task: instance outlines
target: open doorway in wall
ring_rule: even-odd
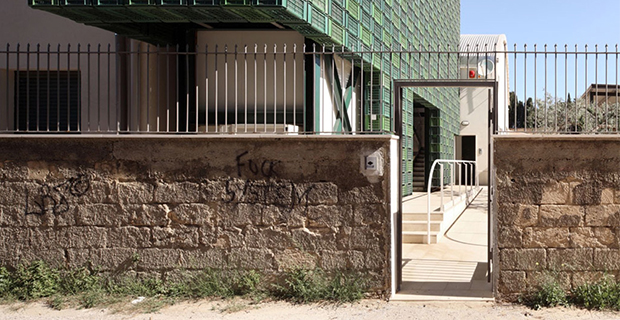
[[[488,139],[484,140],[480,136],[488,137],[495,131],[494,120],[490,116],[497,107],[496,82],[480,80],[473,81],[404,80],[395,82],[396,97],[395,108],[397,120],[403,112],[401,102],[404,88],[458,88],[464,87],[481,88],[486,94],[484,109],[486,113],[480,120],[480,133],[455,135],[453,130],[464,123],[450,114],[453,110],[439,109],[445,105],[431,106],[414,106],[413,120],[415,129],[416,156],[420,157],[420,151],[424,146],[424,192],[430,184],[432,190],[437,185],[436,193],[432,191],[430,196],[425,192],[413,197],[402,199],[399,215],[395,219],[396,233],[402,235],[396,245],[394,270],[397,289],[392,299],[397,300],[493,300],[494,276],[492,272],[493,254],[493,223],[489,199],[489,189],[474,182],[479,175],[474,173],[480,157],[491,155],[492,145]],[[402,132],[398,132],[401,137],[406,136],[405,125]],[[458,162],[458,159],[475,161],[470,163]],[[479,148],[484,148],[490,152],[479,153]],[[449,114],[441,119],[442,112]],[[429,180],[437,174],[441,177]],[[433,171],[430,167],[437,161]],[[443,189],[439,184],[443,180]],[[404,144],[408,139],[402,138]]]
[[[456,136],[456,160],[467,160],[476,161],[477,153],[476,136]],[[465,170],[461,170],[461,172],[459,173],[461,181],[462,181],[466,184],[471,184],[474,177],[466,174]],[[473,171],[476,172],[476,170]]]
[[[417,105],[414,106],[413,121],[413,174],[413,192],[424,192],[426,184],[427,154],[426,149],[427,145],[426,141],[427,137],[427,129],[428,115],[427,108]]]

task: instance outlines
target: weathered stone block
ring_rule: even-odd
[[[594,249],[594,266],[595,270],[599,270],[611,272],[620,270],[620,250],[616,249]]]
[[[199,235],[197,227],[178,225],[174,227],[152,227],[152,239],[154,247],[183,248],[196,248],[199,244]]]
[[[274,254],[268,249],[236,248],[231,249],[228,259],[229,261],[229,267],[250,270],[250,269],[259,270],[270,270],[275,268],[275,261]]]
[[[291,234],[286,228],[266,227],[268,228],[249,228],[245,230],[245,243],[247,247],[258,248],[287,249],[294,247]]]
[[[220,204],[217,209],[217,222],[218,226],[228,227],[226,228],[235,227],[242,227],[248,225],[261,225],[263,205],[257,204],[234,203],[232,204]]]
[[[365,250],[377,246],[383,245],[383,240],[384,240],[381,236],[381,231],[373,228],[365,227],[358,227],[352,229],[351,238],[350,244],[352,249]]]
[[[67,263],[65,252],[63,248],[50,249],[42,251],[32,247],[27,250],[24,250],[17,253],[19,264],[27,264],[33,261],[38,260],[42,260],[49,264],[52,267],[60,268],[64,267]]]
[[[612,188],[606,188],[601,191],[601,204],[613,204],[614,202],[614,189]]]
[[[557,283],[562,289],[566,290],[570,290],[571,286],[571,272],[552,271],[548,271],[535,271],[527,272],[526,277],[526,285],[527,291],[532,291],[537,290],[546,285]]]
[[[171,221],[176,224],[191,225],[200,226],[205,225],[209,225],[214,224],[214,220],[215,214],[214,210],[211,205],[199,204],[180,204],[171,210],[168,215]]]
[[[56,231],[55,242],[52,244],[62,248],[102,248],[107,246],[107,241],[108,237],[107,228],[99,227],[69,227]],[[40,235],[45,238],[45,232]]]
[[[119,201],[123,204],[151,204],[154,200],[154,192],[155,188],[152,184],[144,183],[139,183],[137,182],[127,183],[120,182],[116,184]]]
[[[365,258],[365,268],[368,270],[372,270],[380,272],[384,270],[388,269],[387,261],[388,261],[387,251],[379,247],[372,247],[364,252]]]
[[[499,284],[498,289],[501,293],[505,294],[514,293],[520,293],[525,291],[526,287],[526,273],[523,271],[501,271],[499,277]]]
[[[109,180],[101,181],[95,181],[90,179],[87,181],[81,181],[85,184],[81,187],[84,192],[76,194],[74,201],[79,204],[111,203],[118,203],[118,191],[115,183],[110,182]]]
[[[338,199],[338,203],[345,204],[379,204],[384,202],[383,196],[381,194],[381,186],[377,184],[372,184],[367,186],[361,187],[354,187],[347,190],[339,189]]]
[[[501,183],[498,183],[497,188],[497,198],[500,204],[509,203],[517,203],[525,205],[541,205],[542,195],[545,189],[545,182],[537,180],[530,181],[525,178],[519,177],[504,177]]]
[[[570,239],[571,247],[580,248],[601,248],[605,247],[610,248],[618,248],[618,239],[613,229],[604,227],[582,227],[578,228],[570,228]]]
[[[364,270],[366,267],[366,259],[363,251],[353,250],[348,250],[348,258],[350,269],[355,270]]]
[[[137,263],[139,268],[149,270],[149,269],[153,270],[179,268],[182,263],[181,258],[181,254],[182,250],[178,249],[150,248],[142,249],[137,251],[138,256],[139,260]]]
[[[296,184],[294,186],[293,190],[297,195],[297,199],[303,199],[303,195],[307,193],[307,199],[309,204],[314,205],[324,204],[327,205],[335,205],[338,201],[338,187],[333,183],[324,182],[324,183]]]
[[[342,251],[334,251],[336,252],[328,251],[321,251],[319,257],[320,264],[318,265],[324,270],[343,270],[347,268],[347,262],[348,260],[347,253]]]
[[[196,250],[184,250],[180,252],[179,261],[180,259],[180,267],[186,269],[202,270],[203,269],[208,268],[225,269],[228,264],[227,257],[227,253],[225,250],[215,249],[211,249],[206,251]]]
[[[275,251],[274,255],[276,266],[278,271],[285,271],[298,268],[313,269],[315,268],[317,264],[318,258],[315,254],[311,254],[300,250],[290,249],[280,251]]]
[[[523,235],[523,246],[527,248],[565,248],[570,246],[569,228],[525,228]]]
[[[77,249],[71,249],[67,250],[68,256],[68,263],[70,267],[75,267],[84,266],[90,264],[101,268],[101,271],[110,271],[121,272],[135,268],[137,261],[133,258],[137,258],[136,249],[130,248],[104,248],[91,250]]]
[[[620,205],[597,205],[595,206],[587,206],[585,209],[585,218],[586,226],[607,226],[616,227],[620,226]]]
[[[592,270],[593,262],[593,255],[594,249],[588,248],[580,248],[578,249],[548,249],[548,268],[551,270],[574,271],[585,271]]]
[[[561,205],[570,203],[570,187],[568,183],[564,182],[550,182],[552,183],[547,183],[544,187],[541,200],[541,204]]]
[[[27,180],[23,182],[0,182],[0,205],[11,206],[16,206],[21,208],[25,208],[28,199],[29,201],[29,205],[33,205],[31,198],[36,196],[40,189],[40,185],[32,183],[26,182]],[[29,210],[31,211],[37,207]]]
[[[499,262],[501,270],[507,271],[510,270],[523,270],[527,271],[532,270],[540,270],[546,268],[546,259],[547,255],[545,249],[504,249],[500,251],[500,260]]]
[[[75,224],[82,226],[97,226],[112,227],[119,226],[127,223],[127,217],[122,214],[120,206],[115,204],[90,204],[88,205],[77,205],[75,211]]]
[[[333,233],[322,233],[317,230],[311,230],[307,228],[291,229],[291,233],[294,246],[299,249],[312,252],[322,250],[337,251],[338,249],[336,239],[336,235]]]
[[[357,205],[353,207],[353,217],[355,226],[371,226],[375,227],[389,223],[389,216],[386,212],[386,206],[382,204],[371,204],[367,205]]]
[[[306,207],[300,208],[299,207],[292,209],[289,207],[280,207],[273,205],[263,206],[262,215],[262,225],[267,226],[286,226],[290,228],[298,228],[304,226],[305,223]]]
[[[522,239],[523,233],[522,228],[518,227],[505,226],[500,228],[498,236],[498,246],[501,248],[520,248],[524,245]]]
[[[309,227],[322,228],[334,228],[346,225],[352,225],[352,208],[350,205],[332,206],[320,205],[318,206],[312,206],[308,208],[307,215],[308,219],[307,222]]]
[[[584,272],[576,272],[572,273],[572,288],[576,288],[582,285],[589,284],[593,284],[600,281],[605,278],[613,281],[616,279],[615,275],[606,272],[598,271],[590,272],[589,270]]]
[[[498,209],[498,219],[500,225],[512,226],[512,225],[521,227],[536,226],[538,223],[539,211],[539,207],[534,205],[517,204],[513,204],[505,203],[500,202]]]
[[[542,205],[540,208],[540,226],[557,227],[571,227],[582,226],[584,222],[584,213],[583,208],[579,206],[561,205]]]
[[[121,215],[127,216],[127,224],[135,226],[165,226],[169,224],[170,220],[167,215],[169,211],[168,207],[165,205],[126,205],[122,207]]]
[[[602,182],[598,180],[594,179],[589,179],[577,184],[571,184],[571,187],[573,187],[573,203],[579,205],[596,205],[601,204],[601,195],[603,188]]]
[[[159,183],[156,188],[155,191],[154,201],[158,203],[196,203],[200,201],[201,195],[200,187],[197,183],[185,182],[178,182],[169,184]]]
[[[107,231],[107,241],[106,245],[111,248],[146,248],[151,247],[151,229],[144,227],[137,227],[129,226],[127,227],[109,228]]]

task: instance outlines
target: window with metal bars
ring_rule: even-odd
[[[80,107],[80,71],[59,71],[15,71],[15,126],[18,131],[32,132],[43,131],[72,132],[79,131]]]

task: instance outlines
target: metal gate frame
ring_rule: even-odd
[[[492,271],[492,262],[497,261],[496,252],[496,244],[493,240],[493,233],[496,224],[494,212],[494,180],[493,159],[492,155],[493,151],[493,143],[492,136],[497,133],[496,127],[498,111],[498,91],[499,89],[497,80],[489,80],[485,79],[481,80],[458,79],[452,80],[421,80],[393,79],[394,107],[394,132],[399,137],[398,144],[398,157],[402,160],[402,88],[419,88],[423,87],[436,88],[488,88],[490,105],[488,116],[488,164],[489,168],[488,173],[488,235],[488,255],[487,259],[488,265],[488,281],[492,283],[493,292],[495,293],[496,289],[497,276]],[[396,270],[392,270],[396,275],[396,287],[394,292],[400,291],[402,282],[402,195],[400,188],[402,185],[402,161],[399,160],[398,171],[398,196],[399,206],[396,217],[396,253],[395,262]]]

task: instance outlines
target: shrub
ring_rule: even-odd
[[[595,283],[582,285],[576,288],[572,292],[572,302],[589,309],[611,309],[620,310],[620,285],[610,277],[603,277],[601,280]]]
[[[29,265],[23,264],[19,266],[14,275],[11,284],[11,293],[15,295],[18,299],[24,300],[35,299],[44,297],[48,297],[56,293],[59,287],[60,277],[58,270],[50,268],[44,261],[34,261]]]

